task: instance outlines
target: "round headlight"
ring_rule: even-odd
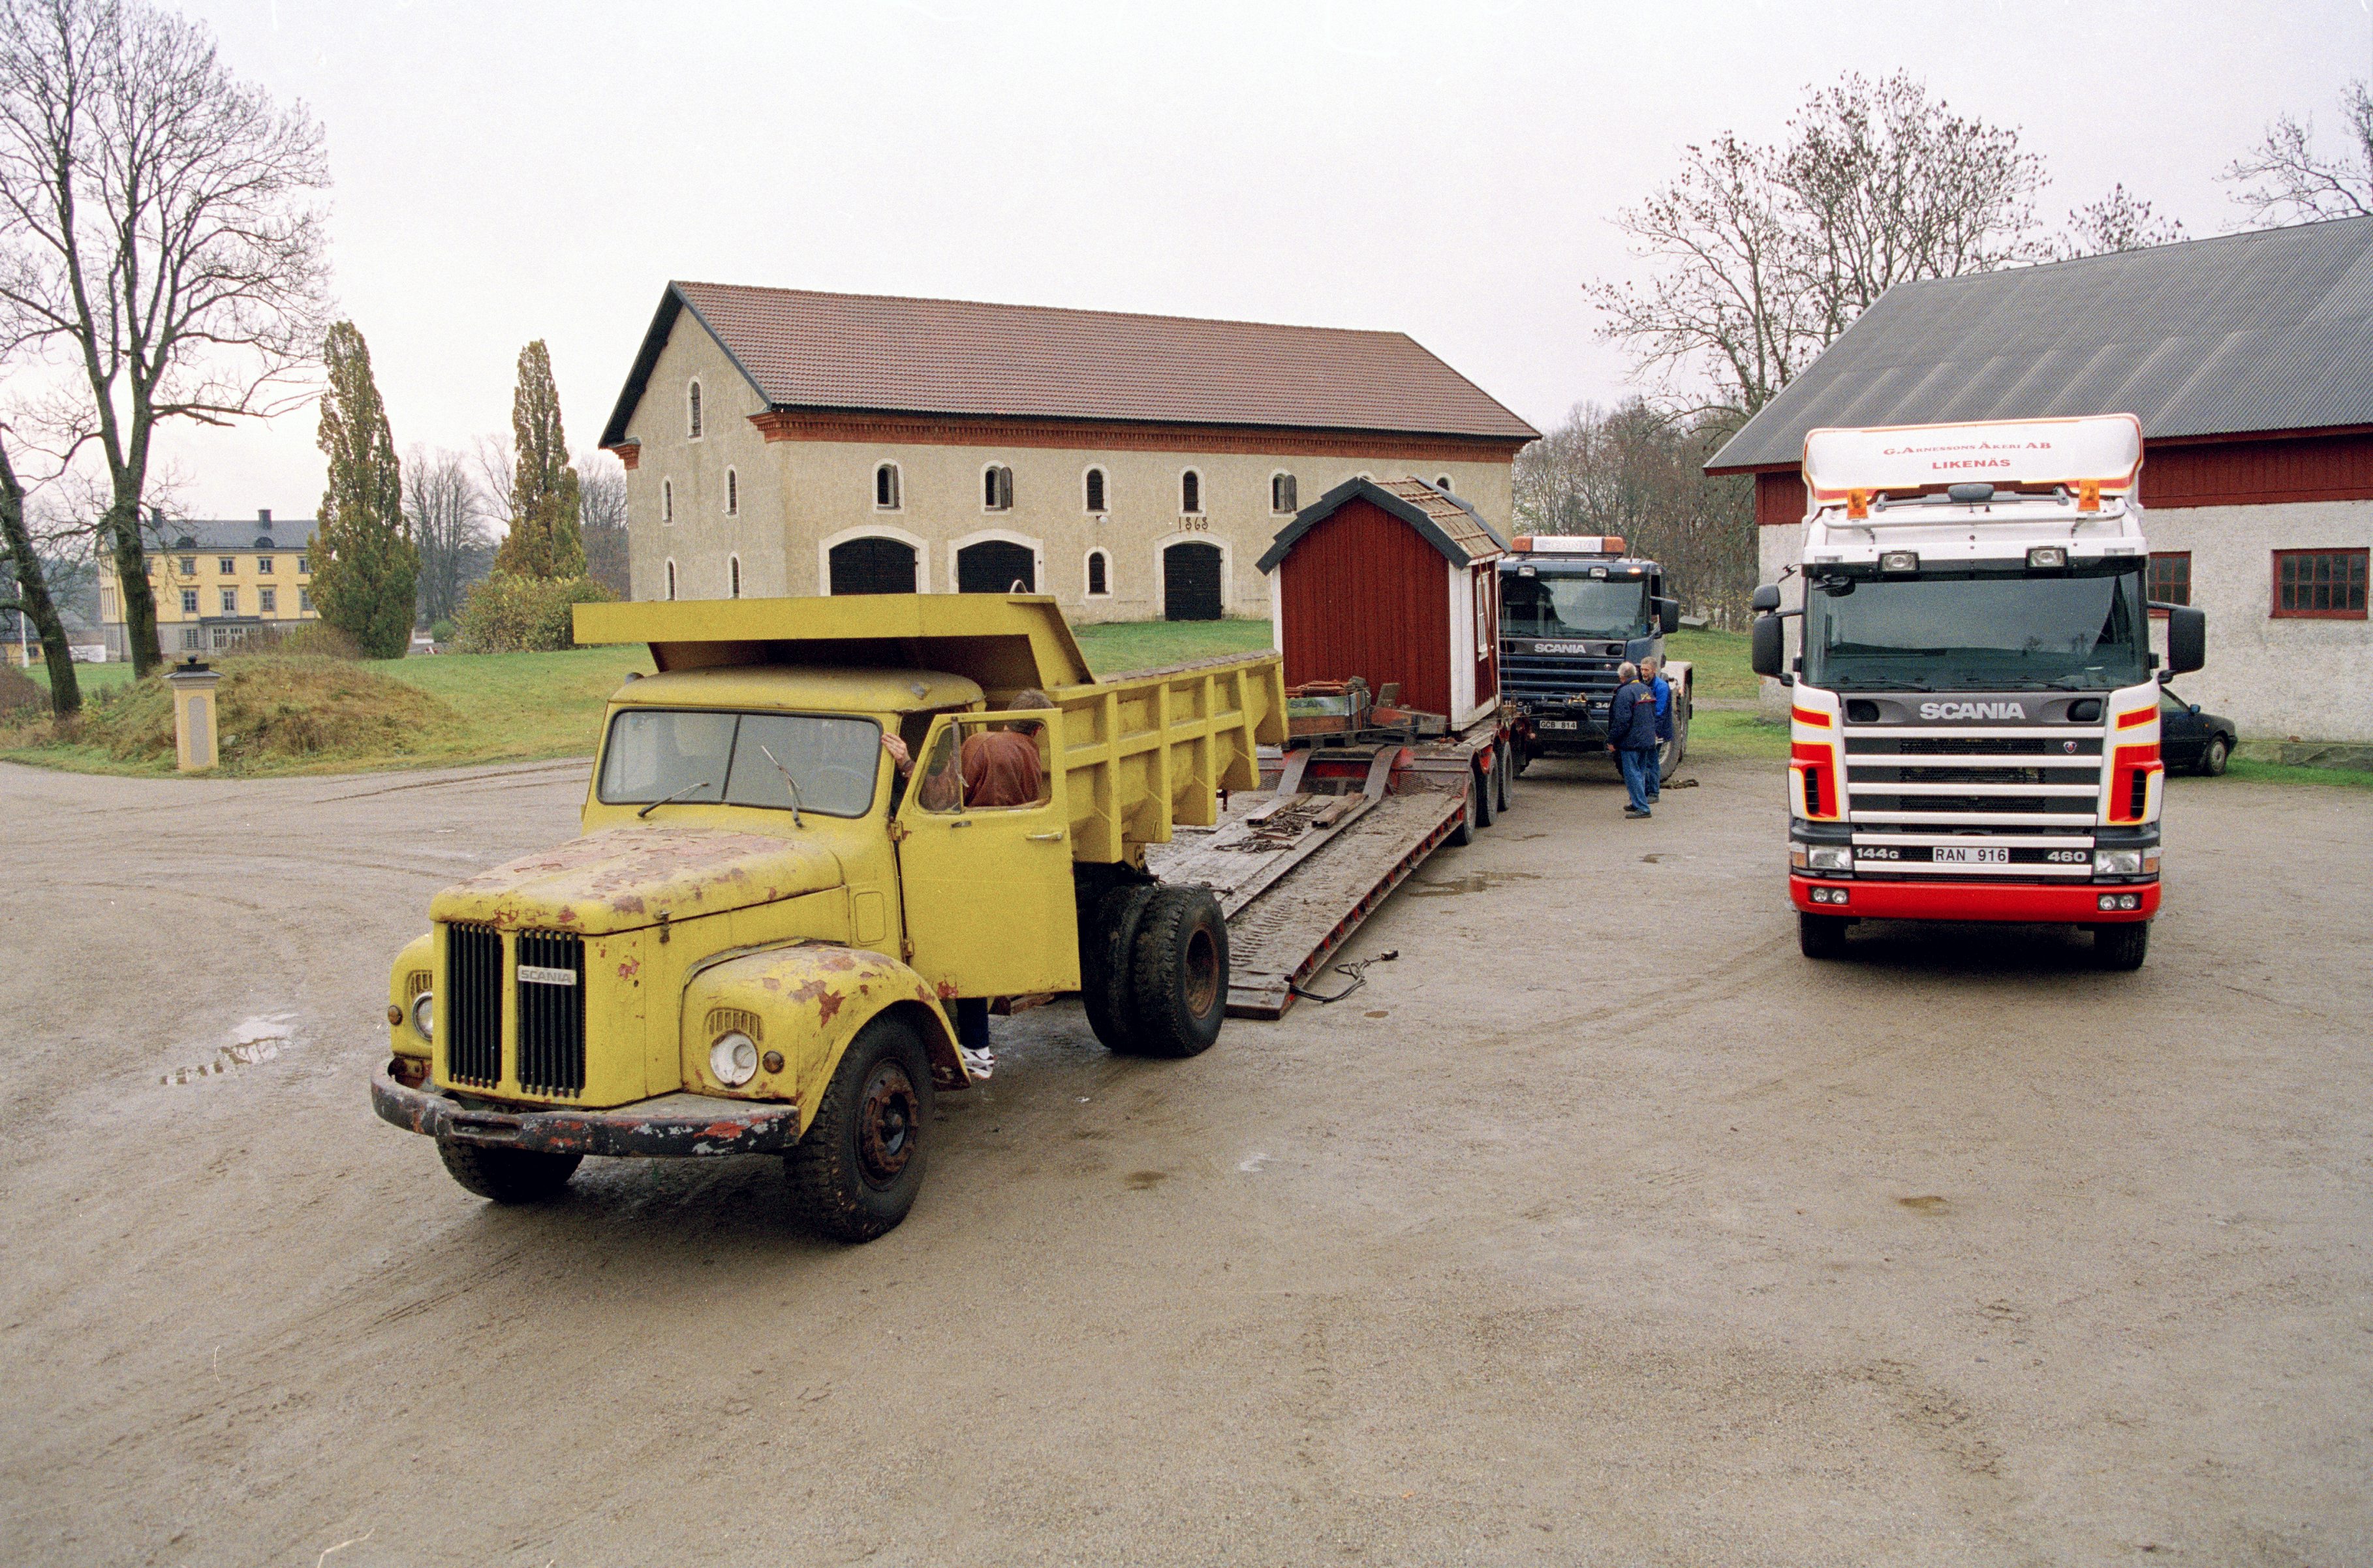
[[[410,1014],[414,1029],[425,1040],[434,1040],[434,992],[424,991],[414,999],[411,1004]]]
[[[757,1048],[750,1036],[738,1031],[731,1031],[719,1036],[713,1043],[708,1056],[712,1076],[719,1082],[729,1087],[739,1087],[748,1082],[755,1074],[758,1065]]]

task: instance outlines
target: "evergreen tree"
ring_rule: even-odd
[[[585,556],[580,533],[579,477],[569,461],[559,401],[544,341],[528,344],[519,357],[513,416],[514,474],[510,530],[494,562],[496,572],[543,578],[573,579],[585,574]]]
[[[348,636],[367,658],[399,658],[407,650],[414,620],[419,555],[408,533],[403,509],[402,474],[364,339],[352,322],[339,322],[329,328],[323,353],[330,385],[321,402],[319,446],[328,458],[327,488],[321,503],[311,589],[321,620]]]

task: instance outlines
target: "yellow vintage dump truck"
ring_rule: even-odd
[[[579,643],[648,643],[659,673],[626,684],[610,699],[578,838],[447,887],[430,902],[431,929],[399,954],[389,982],[392,1055],[372,1083],[379,1116],[435,1140],[449,1172],[468,1190],[501,1202],[555,1193],[585,1157],[782,1153],[797,1202],[824,1235],[858,1241],[885,1233],[908,1211],[925,1173],[934,1093],[963,1090],[985,1064],[960,1047],[960,1019],[994,1000],[1081,991],[1094,1032],[1116,1052],[1191,1056],[1217,1038],[1228,995],[1227,927],[1208,888],[1158,884],[1144,870],[1144,846],[1219,819],[1220,791],[1258,787],[1257,744],[1285,737],[1280,662],[1267,654],[1097,681],[1051,600],[1034,596],[886,595],[819,599],[585,605],[576,611]],[[1038,755],[1036,799],[990,807],[966,798],[973,741],[994,729],[1026,737]],[[1035,688],[1052,708],[1010,708]]]

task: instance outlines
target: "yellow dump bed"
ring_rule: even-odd
[[[1145,844],[1166,842],[1175,825],[1209,826],[1219,820],[1218,791],[1258,789],[1257,743],[1281,744],[1286,735],[1281,662],[1276,654],[1249,655],[1096,679],[1052,598],[1035,595],[951,594],[587,604],[576,606],[576,640],[581,644],[647,643],[660,671],[769,666],[938,672],[969,678],[985,692],[985,711],[999,711],[1021,691],[1035,687],[1052,696],[1062,715],[1056,736],[1071,819],[1074,860],[1134,862]]]

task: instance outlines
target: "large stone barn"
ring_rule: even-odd
[[[1890,289],[1713,457],[1710,474],[1754,474],[1763,582],[1797,559],[1807,500],[1798,467],[1811,428],[2133,413],[2145,436],[2141,490],[2151,552],[2151,598],[2204,608],[2209,622],[2209,666],[2177,684],[2184,697],[2235,719],[2245,736],[2373,741],[2373,630],[2367,624],[2368,551],[2373,551],[2373,218],[2356,218],[2224,237],[1974,276],[1907,283]]]
[[[1503,529],[1512,507],[1512,459],[1537,432],[1406,334],[678,282],[668,286],[602,439],[627,466],[632,593],[638,599],[1024,590],[1053,594],[1079,620],[1261,616],[1269,598],[1256,563],[1280,528],[1310,501],[1352,477],[1436,484]]]

